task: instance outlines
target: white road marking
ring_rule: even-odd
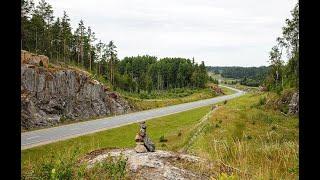
[[[72,130],[79,130],[81,128],[71,128],[73,129],[69,129]]]
[[[34,139],[39,137],[41,136],[34,136],[27,138],[27,140]]]

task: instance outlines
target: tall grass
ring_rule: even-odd
[[[299,167],[299,160],[298,151],[299,147],[298,140],[298,118],[294,116],[283,116],[280,112],[252,106],[252,104],[259,104],[260,99],[264,98],[264,95],[248,94],[238,99],[230,101],[223,107],[214,112],[211,118],[211,125],[220,123],[220,128],[215,128],[210,131],[206,131],[203,135],[199,137],[190,149],[190,151],[200,156],[228,165],[234,169],[233,175],[241,179],[297,179],[299,175],[298,171]]]

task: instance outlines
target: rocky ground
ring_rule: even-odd
[[[121,114],[129,112],[131,109],[127,101],[123,99],[116,93],[111,91],[104,85],[93,79],[87,74],[74,69],[51,67],[51,68],[32,63],[30,60],[24,60],[21,66],[21,129],[30,129],[38,127],[49,127],[60,123],[65,120],[76,120],[109,115],[116,114]],[[30,56],[29,58],[37,57],[35,56]]]
[[[198,168],[204,165],[209,169],[210,163],[206,163],[205,160],[198,157],[186,154],[176,153],[167,151],[157,150],[154,152],[138,153],[133,149],[115,149],[111,150],[100,150],[92,152],[85,156],[81,161],[82,163],[85,162],[88,164],[87,168],[92,168],[93,166],[109,157],[115,158],[119,158],[121,156],[127,159],[127,163],[126,168],[127,173],[126,177],[130,179],[160,180],[164,179],[168,180],[187,179],[211,179],[209,174],[205,169],[202,173],[199,169],[193,167],[197,166]]]

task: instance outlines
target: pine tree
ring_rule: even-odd
[[[114,77],[115,65],[117,58],[117,52],[116,48],[118,48],[114,45],[113,41],[112,42],[111,40],[107,46],[107,52],[106,50],[108,62],[109,68],[109,74],[110,72],[109,76],[111,84],[114,84]]]
[[[61,32],[63,44],[63,57],[65,63],[66,61],[66,57],[69,61],[70,64],[70,54],[72,39],[72,34],[71,30],[70,19],[64,10],[63,16],[61,22],[61,28],[62,28]]]

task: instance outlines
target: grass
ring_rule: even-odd
[[[258,90],[258,87],[254,87],[243,85],[242,85],[239,83],[232,85],[228,85],[228,86],[241,90],[254,92]]]
[[[284,116],[278,111],[268,109],[264,107],[265,99],[265,94],[248,94],[239,98],[228,101],[228,103],[217,110],[213,114],[208,125],[209,128],[199,137],[189,149],[189,153],[193,153],[208,159],[221,162],[240,171],[234,175],[242,179],[247,179],[248,177],[243,175],[248,175],[250,179],[297,179],[299,175],[298,171],[299,167],[299,158],[298,154],[299,144],[298,136],[299,132],[298,125],[298,117],[294,116]]]
[[[32,171],[40,168],[42,163],[50,160],[52,156],[59,157],[63,160],[65,159],[76,150],[78,151],[77,158],[87,153],[100,148],[131,148],[135,146],[134,138],[139,129],[138,124],[132,124],[121,127],[104,131],[67,140],[49,144],[24,150],[21,153],[22,158],[21,162],[22,170],[22,174],[26,174]],[[161,117],[146,121],[148,134],[155,144],[157,149],[178,149],[185,144],[189,133],[192,131],[194,125],[208,112],[209,112],[211,107],[207,106],[167,116]],[[167,141],[163,147],[163,142],[158,142],[162,135],[165,137]]]
[[[191,102],[204,99],[212,98],[218,96],[208,88],[204,88],[206,89],[190,90],[184,90],[186,91],[190,91],[187,96],[182,95],[184,93],[179,93],[167,97],[163,95],[159,95],[159,98],[155,99],[146,99],[136,98],[137,94],[132,96],[129,94],[123,96],[134,106],[136,110],[145,110],[162,107],[179,104],[184,103]],[[232,91],[226,88],[225,89],[228,93],[232,93]],[[177,96],[173,98],[170,97],[173,96]],[[180,96],[181,95],[182,97],[177,97]],[[170,93],[173,94],[175,93]]]
[[[156,145],[156,149],[160,149],[174,151],[179,151],[188,145],[187,152],[207,159],[220,165],[209,169],[205,166],[197,167],[192,164],[181,164],[197,171],[206,173],[213,172],[218,179],[299,179],[299,157],[298,153],[299,145],[299,121],[297,116],[285,116],[279,111],[268,107],[266,101],[274,95],[265,93],[249,93],[241,97],[229,101],[225,104],[220,102],[220,107],[213,112],[209,119],[199,126],[199,120],[210,111],[211,107],[203,107],[147,121],[148,133],[151,138]],[[44,167],[54,167],[52,166],[42,166],[43,162],[51,160],[53,155],[62,160],[68,161],[70,154],[76,150],[79,152],[76,158],[80,157],[87,153],[100,148],[132,148],[135,146],[134,137],[139,128],[137,124],[129,125],[92,134],[33,148],[22,151],[22,173],[27,174],[34,171],[38,171]],[[123,162],[119,165],[113,165],[108,162],[89,173],[90,177],[97,177],[96,173],[101,174],[105,177],[121,176],[117,172],[122,169],[117,169]],[[201,131],[191,143],[189,143],[191,139],[201,126]],[[106,170],[100,169],[104,166]]]

